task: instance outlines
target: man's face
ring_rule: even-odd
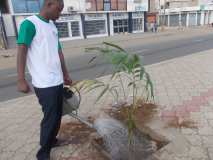
[[[49,15],[50,19],[54,21],[58,19],[64,7],[64,5],[63,1],[52,1],[49,5]]]

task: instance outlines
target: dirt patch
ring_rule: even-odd
[[[157,105],[150,103],[144,103],[143,101],[139,100],[137,103],[137,108],[135,111],[134,115],[134,119],[136,127],[136,130],[138,130],[144,134],[146,139],[147,139],[154,142],[156,144],[157,148],[157,150],[161,149],[163,147],[168,144],[168,141],[163,137],[159,135],[153,131],[149,128],[145,127],[145,124],[149,122],[153,118],[157,115],[158,111],[158,109]],[[125,124],[127,123],[128,111],[131,106],[121,106],[115,110],[111,109],[107,111],[108,114],[114,118],[119,120]]]
[[[61,160],[109,160],[105,158],[101,152],[91,145],[89,146],[84,148],[78,151],[71,156],[66,158],[60,159]]]
[[[172,128],[176,128],[180,129],[181,128],[185,128],[196,129],[197,127],[197,126],[196,122],[193,121],[189,119],[177,117],[172,117],[168,120],[167,121],[167,125],[164,127],[169,128],[167,127]]]
[[[95,147],[93,146],[91,141],[96,134],[96,130],[95,130],[80,122],[76,121],[72,122],[66,123],[63,123],[61,126],[59,134],[59,138],[68,141],[70,145],[78,146],[78,148],[72,155],[64,157],[60,157],[60,160],[106,160],[106,159],[102,153]]]
[[[63,124],[62,124],[60,129],[59,136],[60,138],[68,141],[73,144],[82,144],[89,140],[88,138],[91,134],[96,132],[96,130],[95,130],[91,128],[90,128],[84,124],[76,121],[77,122],[71,122]]]
[[[155,104],[147,103],[143,103],[142,101],[138,101],[137,105],[137,109],[136,109],[134,114],[134,118],[137,124],[143,125],[151,120],[157,113],[157,106]],[[116,119],[120,120],[121,121],[126,122],[127,120],[128,114],[128,110],[133,106],[121,106],[115,110],[111,109],[107,111],[108,114]]]

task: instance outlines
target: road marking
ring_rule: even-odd
[[[196,42],[201,42],[205,40],[203,39],[197,39],[192,41]]]
[[[147,49],[143,49],[141,50],[131,51],[134,53],[141,53],[149,50]]]
[[[16,73],[12,74],[7,75],[7,78],[16,77],[19,75]],[[29,72],[26,72],[26,74],[29,74]]]

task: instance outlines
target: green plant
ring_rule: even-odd
[[[154,99],[153,86],[152,82],[149,75],[146,71],[144,67],[142,62],[141,57],[136,54],[131,54],[119,46],[107,42],[103,42],[103,46],[92,48],[87,48],[86,51],[89,52],[98,52],[99,54],[91,59],[89,63],[93,63],[100,55],[107,63],[113,64],[113,73],[108,82],[104,82],[99,80],[87,80],[83,81],[81,88],[89,92],[98,88],[102,88],[101,92],[97,98],[96,102],[100,100],[106,93],[110,93],[114,98],[117,103],[122,97],[122,101],[127,102],[130,97],[129,93],[131,93],[132,100],[130,106],[128,110],[128,117],[127,123],[129,135],[129,140],[130,144],[133,131],[135,127],[134,114],[137,108],[137,102],[138,98],[143,99],[147,101],[151,99]],[[143,91],[140,94],[139,91]]]

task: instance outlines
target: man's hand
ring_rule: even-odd
[[[64,84],[67,85],[72,85],[72,81],[68,73],[64,75]]]
[[[65,63],[64,56],[61,49],[60,51],[59,49],[59,54],[61,65],[62,70],[63,74],[64,81],[64,85],[72,85],[72,81],[70,77],[67,69]]]
[[[24,78],[23,80],[19,80],[17,84],[17,88],[19,92],[25,93],[29,93],[31,90],[26,80]]]
[[[25,67],[26,63],[27,51],[28,50],[27,46],[23,44],[24,45],[19,45],[18,47],[17,62],[17,71],[18,75],[17,90],[20,92],[26,93],[30,92],[30,88],[26,80],[25,79]]]

